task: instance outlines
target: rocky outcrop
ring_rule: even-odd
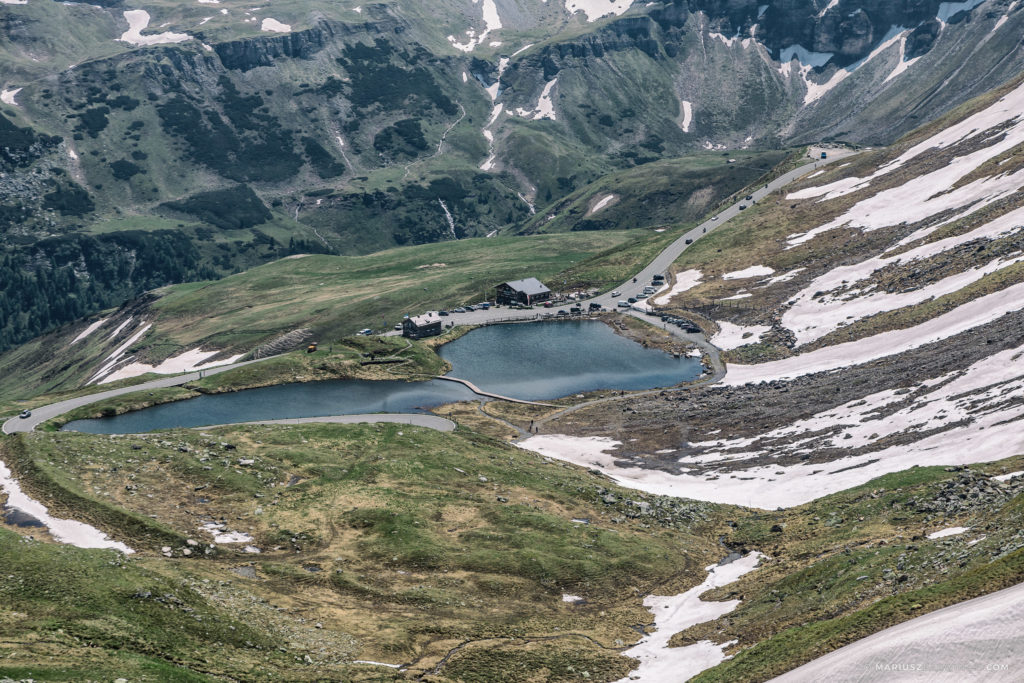
[[[321,19],[308,29],[289,33],[257,37],[218,43],[212,46],[226,69],[246,71],[258,67],[270,67],[280,58],[310,59],[333,44],[361,36],[375,37],[389,33],[401,33],[405,28],[392,18],[382,16],[380,20],[356,25]]]
[[[286,34],[231,41],[214,45],[214,49],[224,66],[229,69],[245,71],[258,67],[272,66],[275,60],[282,57],[308,59],[324,48],[335,36],[336,24],[323,21],[308,29]]]

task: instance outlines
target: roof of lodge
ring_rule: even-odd
[[[550,292],[551,290],[548,288],[536,278],[531,277],[523,279],[504,283],[504,284],[517,291],[528,295],[532,295]]]
[[[435,311],[430,311],[418,316],[412,316],[409,318],[416,326],[420,327],[441,321],[440,315]]]

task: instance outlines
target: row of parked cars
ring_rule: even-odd
[[[702,332],[701,328],[691,321],[684,318],[662,314],[658,316],[664,322],[675,325],[684,331],[684,332],[696,334]]]

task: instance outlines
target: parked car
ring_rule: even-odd
[[[632,304],[637,302],[637,299],[634,297],[630,297],[627,299],[628,303]]]
[[[449,314],[450,313],[446,310],[439,310],[438,313],[439,316],[448,316]]]
[[[359,331],[358,334],[364,336],[368,336],[373,334],[373,333],[372,329],[368,328],[366,328]]]
[[[636,299],[640,300],[645,299],[649,297],[649,293],[644,292],[637,295]]]
[[[630,306],[629,302],[625,301],[618,301],[617,306],[623,308],[629,308]]]
[[[551,308],[553,307],[553,303],[549,301],[547,301],[543,303],[543,307],[546,308]]]
[[[597,311],[602,309],[602,308],[601,304],[594,302],[593,302],[589,304],[589,310],[592,311]]]
[[[400,323],[394,325],[394,330],[401,330],[403,329],[403,325]]]
[[[616,297],[621,296],[621,292],[616,290],[617,291],[612,291],[610,295],[613,297]]]
[[[559,309],[557,313],[558,316],[567,316],[568,314],[568,312],[563,309]]]
[[[716,215],[711,218],[712,221],[717,221],[719,217],[717,216],[719,215]]]
[[[32,415],[31,411],[26,409],[22,411],[19,415],[20,418],[24,419],[29,417]]]

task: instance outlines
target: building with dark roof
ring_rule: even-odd
[[[522,305],[530,305],[551,299],[552,291],[537,279],[532,277],[519,280],[507,282],[497,286],[496,302],[500,304],[511,305],[517,304]]]
[[[403,320],[403,336],[408,338],[417,339],[427,337],[440,335],[442,331],[442,318],[437,312],[431,311],[419,316],[407,317]]]

